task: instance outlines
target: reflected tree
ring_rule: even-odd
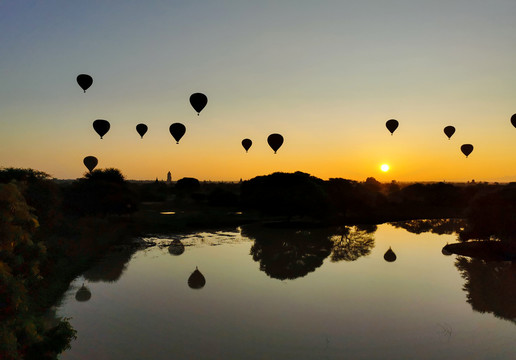
[[[331,241],[333,242],[333,246],[331,254],[331,261],[336,262],[343,260],[346,261],[354,261],[361,257],[369,254],[374,247],[374,233],[377,229],[377,225],[371,225],[367,226],[345,226],[339,229],[338,234],[331,236]]]
[[[242,235],[246,236],[254,240],[255,242],[250,251],[254,261],[260,262],[260,270],[265,272],[269,277],[281,280],[294,279],[305,276],[310,272],[314,271],[321,266],[325,258],[329,256],[332,251],[333,245],[332,241],[330,240],[331,234],[328,229],[292,230],[294,229],[274,229],[255,226],[250,226],[242,228]]]
[[[458,257],[455,264],[465,282],[463,289],[467,292],[467,301],[475,311],[482,313],[493,313],[496,317],[508,320],[516,324],[516,291],[516,264],[513,262],[487,262],[482,260],[463,257]]]
[[[415,220],[411,220],[389,223],[393,226],[397,228],[402,228],[406,230],[411,233],[420,234],[425,232],[429,232],[440,235],[448,234],[457,234],[464,229],[465,221],[461,219],[419,219]]]
[[[115,282],[119,280],[126,269],[129,261],[136,250],[128,248],[123,248],[119,251],[111,251],[83,274],[85,279],[91,282]]]

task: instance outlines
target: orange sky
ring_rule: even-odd
[[[76,178],[84,175],[83,157],[93,155],[99,159],[98,168],[118,167],[128,179],[164,179],[170,170],[174,180],[187,176],[205,180],[240,180],[277,171],[303,171],[322,178],[340,177],[363,181],[371,175],[381,181],[516,181],[516,131],[509,119],[516,111],[515,35],[512,14],[516,13],[516,3],[498,0],[488,4],[454,1],[445,5],[420,1],[394,1],[388,4],[379,0],[362,2],[305,1],[277,3],[270,0],[250,5],[218,0],[208,5],[121,2],[78,4],[58,1],[50,4],[7,2],[0,3],[0,31],[8,39],[0,44],[0,167],[32,167],[58,178]],[[210,99],[199,117],[187,101],[193,92],[204,92]],[[102,141],[92,129],[93,120],[108,119],[112,128]],[[182,122],[188,130],[178,146],[167,129],[174,122]],[[286,140],[276,155],[265,142],[269,133],[281,133]],[[74,80],[79,73],[91,74],[95,82],[85,95]],[[392,137],[385,127],[385,121],[393,117],[401,123]],[[460,151],[461,144],[470,143],[476,147],[467,160]],[[143,121],[150,128],[141,140],[134,127]],[[449,141],[443,133],[445,125],[454,125],[458,130]],[[240,143],[244,137],[254,141],[247,155]],[[379,170],[384,162],[392,168],[386,174]]]

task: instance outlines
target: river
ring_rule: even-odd
[[[442,246],[456,241],[457,235],[437,224],[428,232],[415,231],[421,224],[412,222],[411,226],[397,224],[312,230],[274,229],[252,226],[220,231],[173,235],[148,236],[142,239],[157,245],[140,250],[113,249],[101,262],[73,281],[55,311],[58,316],[69,317],[78,337],[71,349],[60,356],[65,360],[88,359],[345,359],[516,359],[516,299],[509,296],[515,292],[516,276],[515,265],[510,263],[490,263],[442,253]]]

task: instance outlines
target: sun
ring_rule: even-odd
[[[382,164],[380,167],[380,169],[384,172],[385,172],[389,171],[390,167],[388,164]]]

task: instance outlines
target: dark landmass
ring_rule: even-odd
[[[56,181],[46,174],[37,170],[6,168],[0,171],[0,359],[53,359],[68,346],[75,333],[66,318],[50,326],[43,321],[42,313],[58,300],[74,278],[88,269],[87,275],[91,280],[102,279],[92,266],[110,247],[132,243],[136,236],[251,224],[266,225],[261,227],[245,227],[246,234],[255,240],[251,256],[269,276],[280,279],[290,279],[305,275],[319,267],[328,255],[334,261],[352,261],[367,254],[374,245],[374,224],[397,221],[398,226],[414,232],[433,231],[439,233],[457,232],[461,242],[473,239],[489,240],[487,247],[467,243],[449,245],[447,251],[465,255],[482,253],[483,257],[500,256],[513,261],[516,229],[516,183],[504,184],[471,183],[467,184],[431,183],[402,184],[394,182],[383,184],[370,177],[363,182],[344,179],[323,180],[302,172],[270,174],[238,183],[220,182],[201,182],[193,178],[184,178],[174,183],[158,182],[128,182],[117,169],[95,170],[74,181]],[[131,250],[121,252],[113,261],[105,278],[114,281],[120,276],[131,255]],[[281,229],[296,229],[295,234],[281,235]],[[274,261],[267,253],[281,253]],[[266,233],[267,228],[280,230],[280,235],[276,232]]]
[[[516,261],[516,242],[495,241],[485,240],[483,241],[469,241],[461,243],[448,244],[443,249],[454,254],[465,256],[486,261]]]

